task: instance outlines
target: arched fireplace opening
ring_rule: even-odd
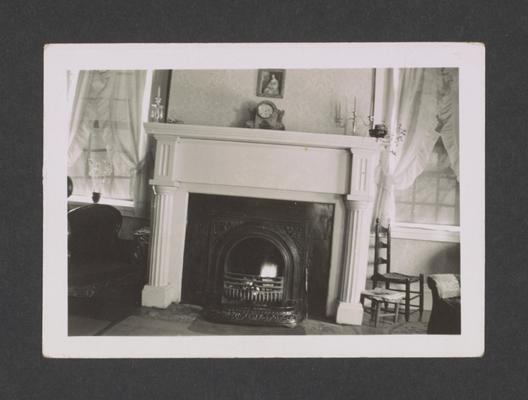
[[[284,254],[271,240],[258,237],[248,237],[236,243],[227,253],[223,278],[223,296],[225,300],[251,302],[259,304],[280,304],[285,297],[285,273],[286,258]]]
[[[304,299],[305,295],[302,284],[306,266],[301,263],[297,246],[286,230],[277,224],[261,221],[247,221],[228,230],[227,234],[218,242],[211,256],[215,270],[212,276],[216,277],[214,293],[209,297],[211,301],[205,306],[205,316],[209,319],[219,322],[266,325],[282,325],[293,326],[303,319],[305,315]]]

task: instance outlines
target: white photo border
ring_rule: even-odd
[[[484,198],[485,165],[484,161],[485,127],[485,48],[480,43],[340,43],[212,44],[49,44],[44,48],[44,150],[43,173],[43,309],[42,343],[44,356],[62,358],[139,358],[330,357],[478,357],[484,354],[484,329],[485,227]],[[69,69],[259,69],[264,67],[286,69],[451,67],[459,68],[460,100],[460,136],[461,278],[464,299],[461,303],[462,335],[349,335],[265,336],[72,337],[67,334],[67,224],[66,167],[67,163],[66,78]]]

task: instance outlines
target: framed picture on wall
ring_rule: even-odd
[[[282,69],[258,69],[257,90],[257,96],[263,97],[274,98],[283,98],[284,93],[285,75],[286,71]]]

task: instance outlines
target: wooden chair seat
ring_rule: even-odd
[[[420,280],[420,276],[416,276],[403,274],[399,273],[392,272],[390,273],[380,274],[379,273],[375,280],[383,281],[383,280],[392,282],[393,283],[397,283],[404,284],[408,281],[412,283],[421,281]]]
[[[397,291],[380,288],[374,288],[376,289],[366,290],[362,291],[361,296],[371,299],[372,298],[382,301],[391,302],[398,302],[404,298],[404,294]]]

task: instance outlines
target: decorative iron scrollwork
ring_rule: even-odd
[[[256,325],[264,325],[279,326],[294,327],[302,320],[302,316],[296,311],[294,306],[274,307],[261,307],[238,305],[224,305],[226,304],[215,307],[208,307],[204,310],[205,318],[213,322]]]

